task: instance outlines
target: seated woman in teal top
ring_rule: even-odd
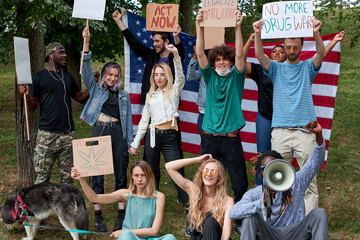
[[[123,224],[122,230],[119,230],[112,233],[111,236],[121,240],[157,239],[162,240],[173,240],[177,239],[173,235],[169,234],[158,238],[163,219],[165,200],[165,196],[162,192],[155,191],[155,184],[153,172],[148,164],[144,160],[136,161],[130,170],[130,184],[128,189],[121,189],[109,194],[96,194],[88,184],[85,178],[81,177],[77,169],[72,168],[71,175],[74,179],[79,180],[82,188],[89,201],[101,204],[107,204],[122,201],[127,203],[125,218]]]

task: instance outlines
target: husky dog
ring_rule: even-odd
[[[25,224],[29,224],[34,226],[25,226],[27,237],[21,239],[26,240],[32,240],[34,239],[41,220],[48,218],[53,211],[57,214],[62,225],[67,229],[74,229],[87,230],[89,222],[84,199],[81,192],[75,187],[71,185],[48,182],[44,182],[27,188],[22,189],[18,195],[8,197],[2,207],[0,216],[6,225],[11,224],[22,219]],[[79,240],[79,234],[74,232],[69,232],[74,240]],[[87,237],[84,233],[84,239]]]

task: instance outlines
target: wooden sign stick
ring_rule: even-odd
[[[29,132],[29,127],[28,118],[27,105],[26,94],[23,95],[24,99],[25,113],[26,122],[27,138],[28,141],[30,141]]]
[[[80,72],[79,72],[81,76],[82,71],[83,61],[85,48],[86,40],[86,39],[85,37],[83,44],[83,48],[80,67]],[[86,26],[87,29],[88,27],[89,19],[87,19]]]

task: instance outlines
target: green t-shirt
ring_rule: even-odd
[[[245,69],[240,73],[235,67],[231,74],[225,77],[219,76],[212,67],[208,64],[206,68],[201,70],[206,86],[206,92],[205,113],[202,128],[206,131],[213,134],[221,134],[231,132],[242,128],[246,124],[242,112],[241,105],[245,79]]]

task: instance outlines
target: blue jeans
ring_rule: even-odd
[[[202,127],[204,115],[205,114],[199,113],[197,121],[197,127],[201,138],[202,134]]]
[[[144,149],[147,163],[149,164],[154,174],[156,187],[157,191],[159,189],[160,177],[160,153],[162,153],[166,162],[169,162],[175,160],[181,159],[181,157],[178,146],[177,137],[178,139],[177,132],[158,133],[158,130],[156,130],[155,139],[155,147],[151,149],[150,142],[150,130],[148,130],[145,137]],[[173,182],[173,183],[177,190],[178,194],[178,199],[185,207],[188,203],[188,197],[187,193],[178,186]],[[184,168],[177,170],[184,177]]]
[[[256,134],[257,148],[257,152],[262,153],[266,152],[271,150],[271,134],[272,130],[271,126],[272,120],[270,120],[264,117],[258,112],[256,119]],[[260,169],[258,169],[255,176],[255,181],[257,186],[262,184],[263,180],[260,174]]]
[[[245,159],[240,137],[233,138],[220,136],[215,136],[204,134],[203,133],[201,143],[201,154],[211,154],[216,159],[220,159],[222,158],[228,168],[228,170],[231,182],[232,188],[234,192],[234,199],[235,203],[239,201],[247,190],[248,185],[246,168]]]

